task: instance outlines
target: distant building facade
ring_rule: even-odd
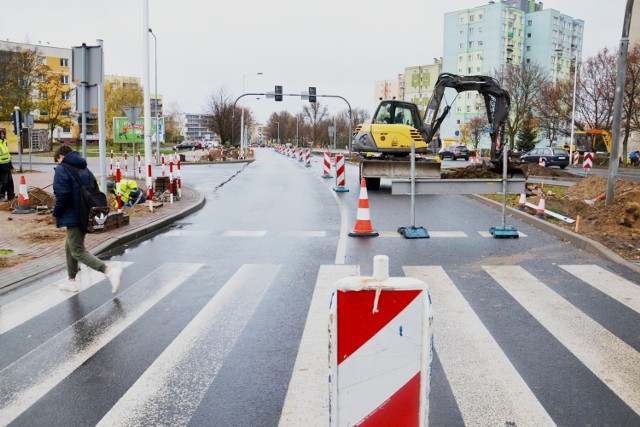
[[[184,140],[201,140],[212,139],[213,133],[210,128],[211,118],[211,114],[202,114],[184,113],[181,115],[180,126],[180,134]]]
[[[404,89],[403,75],[399,74],[396,78],[386,80],[376,81],[374,84],[374,106],[378,106],[377,105],[381,99],[403,99]]]
[[[430,64],[406,67],[403,74],[404,78],[403,89],[404,87],[403,100],[417,104],[421,112],[424,111],[430,99],[437,80],[442,71],[442,58],[434,58],[434,63]]]
[[[582,53],[584,26],[584,21],[571,17],[553,9],[544,9],[542,3],[526,0],[510,0],[499,2],[491,1],[487,4],[470,9],[461,10],[445,14],[443,57],[442,72],[466,75],[493,75],[507,65],[521,65],[534,63],[548,69],[554,81],[572,78],[576,57],[579,61]],[[468,120],[480,114],[483,107],[479,94],[471,93],[463,93],[454,101],[449,118],[442,123],[441,132],[442,138],[451,138],[461,129]]]

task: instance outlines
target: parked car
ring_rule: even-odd
[[[464,160],[468,161],[470,156],[468,148],[464,145],[457,144],[453,145],[450,145],[440,150],[438,154],[441,159],[450,158],[455,161],[459,158],[463,158]]]
[[[564,170],[570,163],[569,154],[565,149],[556,147],[542,147],[540,148],[535,148],[520,157],[520,161],[526,163],[540,163],[540,159],[542,158],[545,166],[557,166]]]
[[[201,149],[202,147],[201,143],[197,141],[184,141],[176,146],[175,148],[179,150],[186,149],[193,149],[193,148],[197,149]]]

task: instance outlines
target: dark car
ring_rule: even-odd
[[[468,148],[464,145],[450,145],[440,150],[439,155],[441,159],[448,158],[455,161],[459,158],[463,158],[465,160],[469,160],[470,155]]]
[[[184,141],[176,146],[175,148],[179,150],[184,149],[193,149],[193,148],[197,149],[201,149],[202,147],[201,143],[197,141]]]
[[[520,157],[520,162],[542,164],[545,166],[557,166],[564,170],[569,164],[569,154],[565,149],[554,147],[544,147],[540,148],[535,148]],[[542,163],[540,162],[542,157]]]

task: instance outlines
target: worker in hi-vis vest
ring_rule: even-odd
[[[136,204],[142,203],[146,201],[146,198],[142,192],[138,187],[137,181],[124,178],[120,180],[120,194],[122,205],[130,207]],[[108,181],[108,188],[110,192],[117,196],[117,191],[115,183],[112,181]],[[115,202],[115,206],[117,209],[117,198]]]
[[[11,161],[11,155],[8,148],[8,142],[6,139],[6,135],[5,130],[0,130],[0,201],[5,200],[12,200],[15,196],[14,184],[11,172],[13,168]]]

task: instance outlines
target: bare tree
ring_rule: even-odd
[[[487,133],[487,122],[486,117],[477,116],[471,119],[466,122],[462,130],[463,135],[466,135],[472,142],[474,150],[477,150],[482,138],[482,134]]]
[[[317,127],[328,115],[328,108],[319,102],[315,102],[303,106],[303,114],[311,128],[311,133],[313,141],[317,141],[320,134]]]
[[[569,136],[571,132],[570,128],[572,111],[572,106],[573,82],[569,80],[553,83],[549,81],[542,86],[539,96],[533,104],[536,112],[537,120],[539,126],[545,137],[553,143],[559,135]]]
[[[547,79],[548,71],[540,65],[531,63],[521,66],[507,65],[501,70],[496,71],[496,77],[510,94],[511,102],[511,110],[505,126],[509,146],[512,150],[515,143],[515,139],[520,129],[537,100],[539,94]]]
[[[613,107],[616,84],[616,55],[605,48],[599,52],[593,57],[588,59],[582,64],[578,96],[580,102],[576,102],[576,111],[581,120],[576,122],[579,129],[611,129],[613,120]]]
[[[628,140],[631,133],[640,129],[640,44],[636,43],[628,54],[625,89],[625,95],[623,107],[623,122],[621,128],[623,134],[621,155],[623,159],[627,159],[628,147]]]
[[[240,132],[241,128],[240,117],[242,112],[240,107],[236,106],[234,110],[233,101],[222,87],[215,92],[211,94],[207,100],[207,113],[211,115],[210,122],[210,126],[211,130],[219,135],[223,143],[230,143],[233,145],[238,145],[240,140]],[[252,121],[250,111],[245,117],[248,118],[248,126]]]

